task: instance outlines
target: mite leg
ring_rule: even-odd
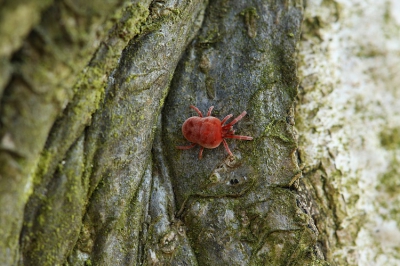
[[[176,146],[176,150],[177,149],[185,150],[190,149],[196,146],[196,145],[197,144],[193,143],[189,146]]]
[[[204,148],[205,147],[201,147],[199,154],[199,160],[201,160],[202,159],[202,155]]]
[[[253,138],[249,136],[233,135],[226,135],[228,136],[224,136],[224,138],[236,139],[245,140],[252,140]]]
[[[190,108],[194,109],[197,113],[198,113],[199,117],[203,117],[203,116],[200,110],[196,107],[192,105],[190,105]]]
[[[214,107],[215,106],[211,106],[208,111],[207,116],[210,116],[212,111]]]
[[[231,156],[233,156],[232,152],[230,150],[226,141],[225,140],[224,138],[223,140],[223,144],[226,150],[229,154]]]
[[[234,115],[230,114],[228,115],[221,121],[221,125],[222,125],[229,119]]]
[[[225,127],[223,128],[231,126],[235,124],[244,117],[247,113],[248,112],[244,111],[242,113],[228,124],[222,127]]]

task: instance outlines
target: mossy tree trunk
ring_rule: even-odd
[[[310,130],[301,118],[308,117],[305,91],[297,98],[299,81],[296,66],[296,47],[299,43],[304,4],[301,0],[288,1],[258,0],[124,1],[120,0],[98,1],[67,0],[59,1],[4,1],[0,13],[0,96],[0,265],[324,265],[336,259],[332,250],[352,241],[332,239],[332,235],[345,232],[338,226],[347,216],[340,190],[328,182],[341,174],[327,154],[321,155],[315,164],[309,151],[320,147],[309,145]],[[222,147],[204,151],[202,160],[198,159],[198,148],[178,151],[174,146],[188,144],[181,134],[181,124],[195,113],[188,107],[195,104],[203,113],[214,105],[213,115],[221,119],[231,113],[236,116],[246,109],[247,114],[235,127],[237,134],[252,136],[253,141],[227,140],[235,157],[229,157]],[[305,31],[308,37],[321,37],[315,15],[307,14]],[[326,9],[336,16],[340,10],[335,2],[325,1]],[[299,134],[294,130],[295,110],[299,112]],[[306,76],[300,50],[301,79]],[[304,142],[298,150],[298,135]],[[310,10],[318,4],[308,1]],[[302,104],[295,109],[296,98]],[[358,226],[350,233],[358,234]],[[301,50],[306,43],[302,38]]]

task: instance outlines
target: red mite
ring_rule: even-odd
[[[231,152],[225,139],[226,138],[245,140],[252,140],[253,138],[249,136],[234,135],[233,125],[243,118],[247,114],[245,110],[237,117],[228,124],[224,125],[225,122],[233,116],[232,114],[227,115],[222,121],[215,117],[211,116],[211,112],[215,106],[210,107],[207,114],[207,117],[203,117],[201,111],[195,106],[191,105],[190,107],[196,111],[199,116],[194,116],[187,119],[182,126],[182,132],[185,138],[192,143],[190,146],[177,146],[175,148],[184,150],[192,148],[197,144],[201,146],[199,154],[199,159],[201,159],[204,148],[212,149],[218,147],[222,141],[226,150],[230,156],[234,156]]]

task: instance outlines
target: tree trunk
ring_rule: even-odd
[[[400,150],[400,96],[399,92],[400,80],[400,21],[398,16],[400,9],[398,1],[320,1],[311,0],[305,7],[302,36],[299,46],[299,71],[300,83],[296,117],[296,127],[299,133],[299,151],[300,165],[303,175],[301,186],[302,190],[309,191],[312,217],[319,231],[318,241],[324,253],[325,259],[335,265],[400,265],[400,201],[398,197],[400,190],[399,172]]]
[[[361,0],[351,0],[355,5],[330,1],[217,0],[213,1],[140,0],[126,1],[30,1],[4,1],[0,13],[0,120],[0,265],[324,265],[333,264],[398,263],[399,236],[397,163],[400,159],[400,96],[397,91],[400,51],[397,12],[399,5],[394,0],[366,5]],[[202,160],[198,159],[199,147],[181,151],[175,147],[190,144],[182,135],[181,126],[188,117],[197,115],[189,105],[196,105],[204,115],[210,106],[215,106],[211,115],[221,119],[230,113],[236,117],[246,109],[247,115],[234,126],[237,135],[253,136],[253,140],[227,140],[233,157],[222,147],[204,150]],[[378,31],[383,25],[390,34]]]

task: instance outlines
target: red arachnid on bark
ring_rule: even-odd
[[[245,110],[237,117],[228,124],[224,125],[225,122],[233,116],[232,114],[227,115],[222,121],[215,117],[211,116],[211,112],[215,106],[210,107],[207,114],[207,117],[203,117],[201,111],[195,106],[191,105],[190,107],[196,111],[199,116],[190,117],[182,124],[182,132],[185,138],[193,144],[186,146],[176,146],[176,148],[184,150],[194,148],[197,144],[201,146],[199,154],[199,159],[201,159],[204,148],[212,149],[218,147],[222,142],[226,150],[230,156],[234,156],[231,152],[225,139],[226,138],[245,140],[252,140],[253,138],[249,136],[234,135],[233,125],[243,118],[247,114]]]

